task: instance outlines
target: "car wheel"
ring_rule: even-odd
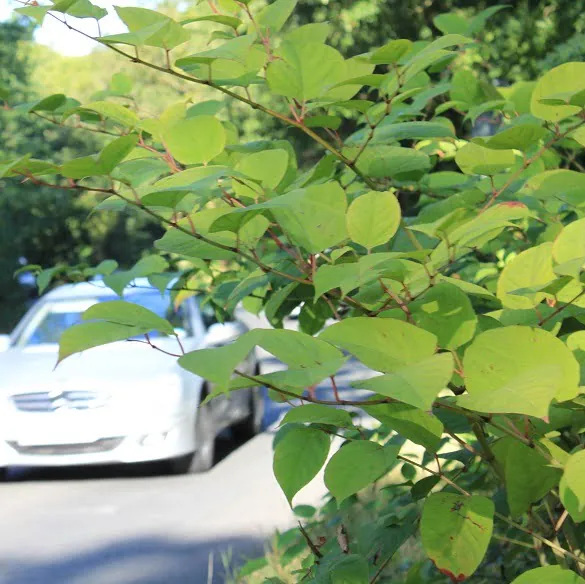
[[[250,439],[258,434],[262,431],[262,425],[264,414],[264,399],[261,388],[257,387],[252,389],[250,393],[250,398],[249,413],[246,418],[232,426],[232,436],[238,441],[245,441]]]
[[[0,467],[0,482],[3,482],[7,480],[8,476],[8,469],[5,467]]]
[[[206,472],[212,468],[215,460],[215,443],[216,439],[215,430],[213,419],[211,412],[208,406],[203,406],[198,409],[196,420],[195,434],[196,442],[196,450],[192,453],[166,461],[165,465],[169,473],[177,475],[192,473],[201,473]]]

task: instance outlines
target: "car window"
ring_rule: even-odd
[[[81,322],[83,312],[92,305],[103,301],[119,300],[119,296],[112,295],[76,300],[58,300],[42,305],[22,333],[16,344],[26,346],[58,343],[63,332],[68,328]],[[189,335],[193,334],[187,308],[183,304],[178,310],[174,309],[169,295],[162,295],[157,291],[149,291],[133,292],[126,294],[124,299],[149,309],[156,314],[169,320],[174,327],[182,329]],[[163,335],[153,331],[150,338],[155,338]]]

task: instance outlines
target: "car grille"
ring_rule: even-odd
[[[110,400],[107,394],[89,391],[64,391],[59,393],[51,392],[38,392],[13,395],[12,401],[16,408],[21,411],[32,412],[51,412],[63,408],[80,410],[91,409],[102,407]]]
[[[91,443],[79,444],[40,445],[21,445],[16,442],[10,441],[7,443],[20,454],[29,455],[63,455],[86,454],[106,452],[113,450],[121,444],[123,437],[109,438],[101,439]]]

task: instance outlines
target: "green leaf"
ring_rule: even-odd
[[[136,126],[140,121],[137,115],[131,110],[123,106],[116,103],[104,101],[97,101],[84,105],[78,109],[93,111],[99,114],[105,118],[110,119],[124,126],[132,128]]]
[[[483,29],[488,19],[490,18],[498,12],[504,9],[512,7],[510,5],[495,5],[487,8],[477,13],[471,20],[470,25],[468,30],[468,34],[475,34]]]
[[[28,109],[29,112],[53,112],[61,107],[65,103],[67,98],[64,94],[55,94],[42,99],[31,106]]]
[[[172,49],[189,40],[192,35],[178,23],[169,17],[165,15],[155,11],[143,8],[115,6],[116,11],[121,20],[125,23],[131,33],[142,36],[142,41],[138,44],[162,48],[168,50]],[[124,35],[113,35],[108,37],[102,37],[102,42],[116,42],[114,37],[121,37]]]
[[[535,124],[520,124],[507,128],[496,134],[484,143],[484,146],[491,149],[515,149],[524,151],[534,144],[545,137],[549,132],[544,128]]]
[[[99,155],[97,162],[103,173],[108,174],[112,172],[116,166],[124,160],[133,150],[138,142],[138,134],[129,134],[115,139],[106,146]]]
[[[585,264],[585,219],[581,219],[571,223],[563,228],[561,232],[554,242],[552,249],[552,255],[556,263],[562,265],[564,264],[573,268],[568,271],[565,269],[564,273],[570,275],[574,278],[578,278]]]
[[[27,16],[32,19],[40,26],[42,26],[45,17],[51,6],[34,6],[25,6],[14,9],[14,12]]]
[[[538,118],[553,122],[557,122],[581,112],[582,107],[570,105],[548,105],[540,101],[555,94],[574,92],[585,90],[585,63],[577,62],[569,62],[558,66],[546,72],[537,82],[532,93],[531,104],[531,113]]]
[[[459,34],[464,35],[468,34],[469,24],[468,20],[458,14],[452,13],[448,13],[444,14],[440,14],[433,19],[433,24],[444,34]]]
[[[182,26],[195,22],[201,22],[208,21],[227,26],[236,29],[243,23],[239,18],[232,16],[220,14],[211,14],[211,15],[189,18],[180,22]]]
[[[455,138],[453,130],[450,126],[438,122],[414,121],[389,124],[381,124],[374,132],[371,144],[380,144],[404,140],[417,140],[430,139],[434,138],[451,139]],[[347,144],[352,144],[350,139]]]
[[[262,29],[266,29],[269,34],[273,34],[279,32],[293,12],[298,0],[276,0],[262,9],[256,16],[256,24]]]
[[[511,584],[584,584],[585,580],[579,576],[574,572],[570,570],[564,569],[560,566],[547,566],[530,570],[525,572],[515,579]]]
[[[421,534],[424,550],[439,570],[456,582],[463,581],[473,574],[485,556],[491,538],[493,527],[494,505],[490,499],[482,496],[467,497],[459,494],[445,493],[437,493],[429,496],[425,502],[421,522]]]
[[[396,146],[374,145],[366,147],[357,162],[358,169],[369,177],[376,178],[390,178],[398,180],[419,180],[432,167],[428,155],[420,151]],[[357,147],[347,147],[342,151],[348,158],[353,159],[361,150]]]
[[[288,169],[289,157],[288,152],[281,149],[273,149],[249,154],[243,157],[234,168],[238,171],[252,179],[248,185],[236,180],[232,182],[234,191],[237,197],[249,197],[256,200],[263,194],[262,187],[269,190],[274,190],[281,183]]]
[[[356,440],[342,446],[332,457],[325,468],[325,484],[339,504],[345,499],[365,488],[385,474],[395,462],[399,447],[384,447],[368,440]]]
[[[375,50],[370,57],[370,62],[375,65],[388,64],[395,64],[401,59],[412,49],[413,45],[412,41],[405,39],[399,39],[391,41],[382,47]]]
[[[222,152],[226,143],[226,131],[221,123],[216,117],[203,115],[182,120],[165,131],[163,135],[166,145],[173,156],[180,162],[184,164],[197,164],[202,163],[206,164]]]
[[[565,466],[564,472],[560,484],[559,491],[561,500],[574,522],[579,523],[585,521],[585,450],[580,450],[571,456]]]
[[[486,331],[477,336],[465,352],[463,365],[468,396],[459,396],[458,401],[462,406],[482,412],[524,414],[542,418],[547,417],[550,403],[555,398],[561,402],[577,396],[580,376],[579,364],[564,343],[545,330],[521,326],[507,326]]]
[[[331,343],[351,353],[367,366],[379,371],[388,372],[396,371],[405,366],[417,363],[433,355],[436,348],[436,337],[432,334],[403,321],[383,318],[354,317],[334,324],[326,329],[318,338]]]
[[[499,278],[497,288],[497,295],[504,307],[515,309],[531,309],[540,304],[547,295],[538,291],[556,279],[552,264],[552,256],[553,244],[549,242],[528,249],[518,255],[506,265]],[[520,294],[510,294],[514,291],[524,289],[528,290]],[[538,290],[531,293],[531,289]]]
[[[150,310],[140,305],[122,300],[115,300],[95,304],[86,310],[83,315],[83,320],[103,320],[111,323],[124,325],[139,328],[145,332],[154,331],[158,331],[170,335],[175,335],[174,329],[169,321],[159,316]]]
[[[93,18],[98,20],[104,17],[108,14],[107,10],[93,4],[88,0],[60,0],[53,5],[50,10],[64,13],[76,18]]]
[[[419,299],[409,304],[414,324],[436,335],[438,339],[439,346],[446,349],[454,349],[468,342],[474,336],[477,323],[477,317],[470,301],[466,294],[453,284],[445,283],[440,283],[434,286]]]
[[[362,555],[352,554],[343,557],[332,567],[330,578],[331,584],[369,584],[369,568],[367,560]]]
[[[585,174],[579,172],[563,169],[557,169],[555,170],[549,170],[538,174],[528,179],[522,190],[523,194],[530,195],[542,200],[546,200],[555,199],[573,206],[585,205]]]
[[[99,346],[114,342],[126,340],[140,334],[147,332],[141,328],[110,322],[89,322],[76,325],[66,329],[61,336],[59,342],[59,351],[58,364],[71,355]]]
[[[331,33],[331,24],[324,22],[312,23],[293,28],[286,33],[284,40],[295,43],[316,42],[322,44],[326,42],[327,38]]]
[[[442,477],[432,476],[428,476],[422,479],[421,479],[414,484],[411,490],[411,494],[412,498],[416,501],[426,498],[430,492],[440,481]]]
[[[241,64],[245,63],[249,56],[255,39],[253,35],[242,35],[226,42],[214,48],[179,59],[176,63],[177,66],[188,71],[193,65],[202,64],[208,65],[219,59],[224,60],[234,61]]]
[[[504,469],[508,506],[512,515],[516,517],[526,513],[532,504],[536,503],[558,484],[561,477],[562,471],[551,466],[538,450],[527,446],[513,438],[504,438],[496,443],[493,450],[497,460]]]
[[[320,379],[333,373],[327,373],[329,367],[333,367],[335,371],[343,362],[343,356],[341,352],[329,344],[306,334],[290,330],[257,329],[246,333],[230,344],[224,347],[198,350],[186,354],[179,359],[180,366],[218,385],[220,391],[228,391],[230,384],[230,379],[236,366],[258,345],[270,353],[293,369],[307,369],[305,373],[299,370],[298,374],[302,377],[310,374],[310,369],[315,368],[321,376],[323,366],[326,372]],[[277,372],[262,377],[278,381],[287,380],[287,373],[291,379],[295,374],[293,370]]]
[[[280,424],[291,423],[312,423],[327,424],[336,426],[350,428],[354,426],[350,415],[348,411],[319,404],[308,404],[295,407],[288,411]]]
[[[516,157],[513,150],[494,150],[469,141],[456,153],[455,160],[461,171],[467,174],[472,174],[495,175],[509,168],[514,165],[516,161]]]
[[[285,41],[279,49],[279,58],[270,62],[266,72],[266,80],[271,91],[276,94],[295,99],[302,102],[323,96],[330,87],[343,80],[346,72],[346,65],[340,53],[327,45],[311,42]]]
[[[384,396],[390,397],[423,410],[430,410],[435,399],[440,391],[446,387],[453,374],[453,356],[449,353],[442,353],[430,357],[411,366],[399,369],[392,373],[376,377],[360,382],[353,382],[353,386],[371,390]]]
[[[347,236],[346,222],[345,220],[347,203],[344,189],[336,182],[328,182],[301,189],[297,189],[262,203],[233,211],[227,220],[234,218],[236,226],[249,215],[265,211],[269,211],[276,221],[293,242],[301,246],[310,253],[318,253],[343,241]],[[214,229],[225,228],[226,223],[223,219],[215,225]]]
[[[315,477],[326,461],[330,447],[330,440],[327,434],[316,429],[302,426],[290,429],[276,444],[273,463],[274,474],[290,505],[295,495]]]
[[[437,417],[427,412],[408,404],[400,403],[391,403],[376,405],[364,405],[363,409],[369,414],[381,422],[383,426],[395,431],[402,437],[422,446],[430,452],[436,452],[440,446],[443,429],[443,425]]]
[[[350,206],[347,213],[347,230],[351,239],[355,242],[369,249],[379,246],[389,241],[395,234],[400,226],[401,218],[400,204],[393,193],[389,191],[385,192],[370,191],[356,198]]]

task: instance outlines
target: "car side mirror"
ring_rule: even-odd
[[[234,341],[244,332],[244,327],[243,327],[237,323],[231,322],[227,323],[215,323],[210,326],[205,337],[205,344],[207,347],[224,345]]]
[[[10,345],[10,335],[0,334],[0,352],[5,352],[3,351],[9,350],[8,349]]]

